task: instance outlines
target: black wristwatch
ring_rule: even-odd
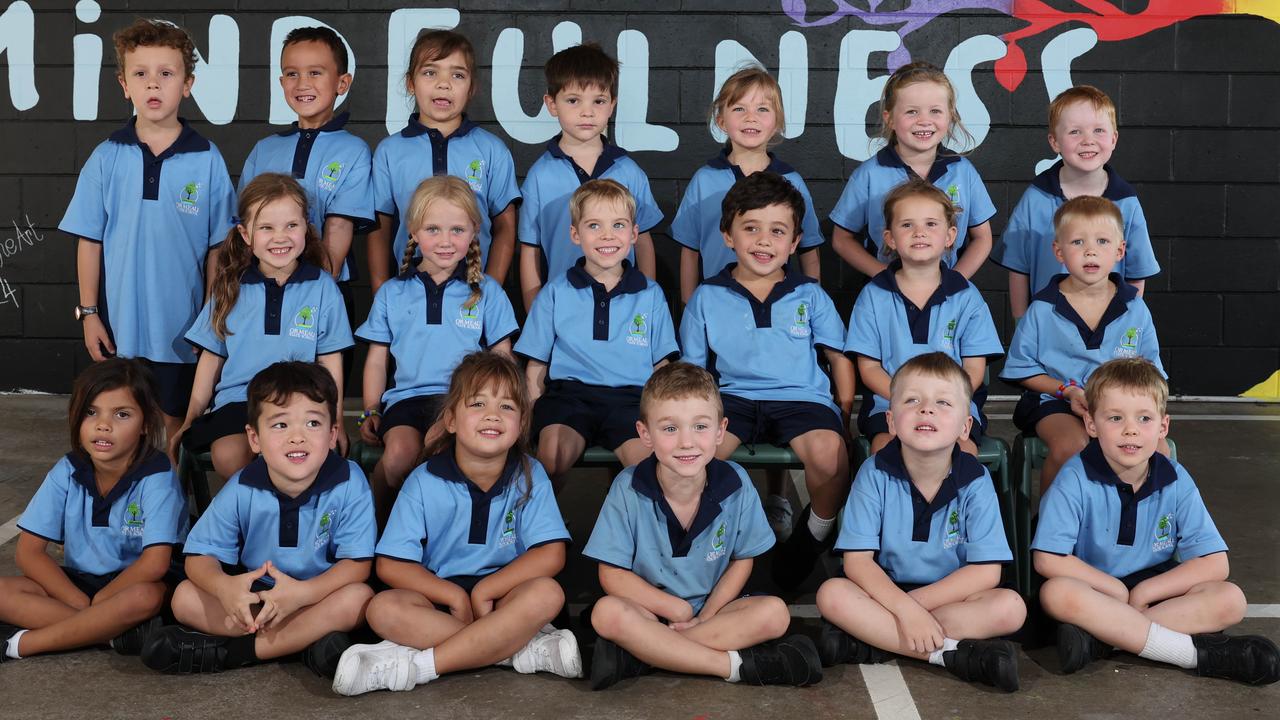
[[[75,308],[75,319],[82,322],[84,318],[90,315],[98,314],[99,310],[97,306],[85,306],[77,305]]]

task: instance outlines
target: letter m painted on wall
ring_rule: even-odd
[[[34,80],[35,67],[33,54],[35,33],[34,14],[28,2],[12,2],[0,17],[0,54],[7,53],[9,92],[11,102],[17,110],[24,111],[34,107],[39,99]]]

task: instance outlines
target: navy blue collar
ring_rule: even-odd
[[[1032,185],[1052,196],[1066,201],[1061,187],[1060,172],[1065,163],[1060,159],[1049,168],[1034,178]],[[1119,177],[1109,164],[1105,164],[1104,169],[1107,174],[1108,181],[1102,197],[1114,201],[1136,196],[1136,190],[1123,179]]]
[[[290,497],[277,489],[271,481],[266,461],[260,455],[240,472],[239,483],[245,487],[272,492],[278,499],[282,512],[297,508],[306,504],[312,497],[328,491],[348,480],[350,473],[349,462],[331,449],[310,485],[295,497]]]
[[[1098,323],[1096,328],[1089,327],[1067,300],[1060,290],[1060,283],[1067,278],[1068,274],[1055,274],[1045,287],[1033,296],[1032,300],[1050,303],[1058,314],[1076,327],[1087,348],[1096,349],[1100,347],[1107,327],[1126,312],[1127,305],[1137,297],[1137,289],[1123,280],[1119,274],[1113,272],[1108,277],[1116,288],[1116,292]]]
[[[399,274],[399,277],[403,279],[409,279],[416,276],[428,289],[432,289],[444,286],[455,280],[465,282],[467,270],[465,262],[460,262],[455,267],[454,271],[447,277],[443,283],[437,285],[427,272],[417,270],[415,266],[411,264],[405,271]]]
[[[937,289],[922,310],[940,303],[946,298],[964,291],[969,285],[969,281],[960,273],[941,263],[941,280]],[[902,262],[900,258],[896,258],[889,263],[886,269],[874,276],[871,282],[881,288],[897,294],[902,295],[896,280],[896,271],[902,269]]]
[[[706,480],[697,511],[688,530],[684,530],[666,498],[656,476],[657,464],[656,456],[652,454],[634,467],[632,478],[632,486],[635,491],[651,500],[665,517],[672,549],[672,557],[686,557],[694,540],[713,523],[716,517],[720,515],[723,501],[732,495],[742,485],[738,475],[728,463],[717,459],[711,459],[706,468]]]
[[[731,163],[728,158],[731,149],[724,147],[717,155],[706,162],[706,166],[717,169],[727,169],[732,171],[736,180],[745,177],[739,166]],[[772,152],[768,152],[769,163],[765,170],[780,175],[796,172],[793,167],[777,158]]]
[[[912,481],[903,460],[901,441],[896,437],[875,455],[876,468],[906,485],[912,499],[913,517],[912,542],[927,542],[930,537],[933,516],[957,498],[960,490],[983,476],[983,466],[972,456],[960,450],[958,444],[952,450],[950,471],[931,500],[926,500]]]
[[[479,499],[489,500],[501,494],[514,477],[520,466],[520,455],[513,449],[508,455],[507,461],[498,479],[489,490],[483,491],[461,470],[457,463],[454,444],[450,444],[444,451],[429,458],[426,462],[428,471],[444,480],[461,484],[467,487],[474,500]]]
[[[304,130],[300,128],[298,122],[294,121],[289,128],[278,132],[277,135],[283,136],[287,136],[302,132],[316,132],[321,133],[342,130],[349,120],[349,112],[345,112],[336,115],[319,128],[309,128]]]
[[[156,157],[163,159],[181,153],[202,152],[210,149],[210,142],[194,130],[185,118],[178,118],[182,128],[177,139],[166,149]],[[136,132],[137,116],[129,119],[122,128],[112,133],[109,137],[110,141],[119,144],[140,146],[150,153],[150,147],[141,142]]]
[[[1091,481],[1104,485],[1113,485],[1131,491],[1132,486],[1119,479],[1108,463],[1097,438],[1092,438],[1080,454],[1086,477]],[[1150,459],[1147,479],[1134,495],[1137,501],[1145,498],[1174,483],[1177,479],[1177,473],[1171,461],[1157,451]]]
[[[926,179],[932,183],[941,178],[947,171],[948,166],[959,161],[961,156],[944,147],[939,147]],[[876,157],[878,162],[883,166],[900,168],[905,170],[909,177],[916,175],[915,171],[901,159],[891,143],[878,151]]]
[[[92,525],[96,527],[108,527],[111,506],[135,484],[150,475],[171,470],[170,462],[165,454],[152,450],[137,463],[126,470],[119,480],[105,496],[100,494],[96,482],[95,471],[92,462],[83,450],[76,450],[66,456],[73,466],[72,479],[84,488],[87,494],[92,500]]]
[[[410,115],[408,123],[401,133],[404,137],[409,138],[420,136],[425,134],[438,139],[447,140],[463,137],[479,126],[469,120],[465,112],[462,116],[462,120],[458,128],[446,138],[443,134],[436,130],[423,125],[419,120],[419,114],[416,110]]]
[[[817,282],[813,279],[801,273],[794,272],[787,266],[783,266],[784,277],[777,282],[763,302],[758,299],[731,275],[738,263],[733,262],[724,267],[721,272],[704,280],[705,284],[723,287],[740,295],[748,301],[752,310],[757,328],[771,328],[771,308],[773,304],[804,284]]]
[[[286,281],[285,285],[304,282],[319,279],[321,272],[319,268],[304,261],[300,261],[298,266]],[[258,263],[254,262],[249,265],[241,276],[241,283],[266,284],[268,280],[258,267]]]
[[[562,149],[559,144],[563,133],[559,133],[549,141],[546,146],[547,152],[556,158],[570,163],[581,179],[595,179],[600,177],[619,159],[627,156],[627,152],[610,141],[607,136],[601,134],[602,146],[602,152],[597,160],[591,173],[587,173],[569,156]]]
[[[567,279],[571,286],[579,290],[589,288],[593,286],[600,286],[602,293],[605,297],[612,297],[622,294],[636,293],[644,291],[648,285],[646,277],[639,271],[626,259],[622,260],[623,272],[618,282],[609,292],[603,292],[603,284],[594,279],[585,269],[585,258],[579,258],[566,273]]]

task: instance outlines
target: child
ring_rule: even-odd
[[[1134,288],[1111,271],[1126,254],[1122,215],[1114,203],[1102,197],[1080,196],[1064,203],[1054,214],[1054,252],[1058,262],[1066,266],[1069,274],[1055,276],[1034,298],[1015,331],[1001,377],[1025,388],[1012,419],[1022,434],[1041,437],[1048,448],[1039,483],[1043,494],[1064,462],[1082,450],[1088,440],[1083,420],[1089,412],[1083,385],[1093,370],[1112,357],[1144,357],[1161,369],[1158,341],[1150,312]],[[1167,456],[1167,444],[1160,438],[1160,451]]]
[[[484,351],[466,356],[453,373],[443,411],[445,431],[430,448],[431,457],[410,475],[396,501],[387,527],[377,547],[377,576],[391,588],[378,594],[368,606],[370,627],[387,640],[377,645],[354,645],[342,656],[332,688],[341,695],[356,695],[379,689],[408,690],[448,673],[500,664],[525,674],[542,671],[568,678],[581,677],[581,662],[575,637],[569,630],[541,630],[564,606],[564,593],[553,577],[564,567],[568,535],[546,474],[526,452],[529,401],[519,367],[507,355]]]
[[[655,256],[650,230],[664,218],[650,191],[648,177],[624,150],[608,141],[604,133],[617,103],[619,64],[597,45],[590,43],[571,47],[552,56],[545,65],[547,92],[543,101],[563,131],[547,143],[547,151],[531,166],[521,190],[524,198],[519,212],[520,278],[524,307],[529,311],[543,283],[562,277],[583,253],[570,242],[569,197],[582,184],[591,179],[606,178],[616,180],[630,191],[636,206],[634,221],[639,231],[633,254],[626,255],[645,277],[655,278]]]
[[[1116,109],[1110,98],[1095,87],[1084,85],[1065,90],[1053,100],[1049,109],[1049,145],[1062,159],[1036,177],[1013,210],[999,244],[993,252],[992,259],[1009,270],[1009,298],[1014,319],[1020,318],[1026,313],[1030,297],[1048,285],[1054,275],[1066,271],[1053,250],[1053,214],[1066,200],[1083,195],[1101,196],[1115,202],[1122,214],[1126,253],[1117,270],[1123,279],[1133,285],[1141,296],[1145,279],[1159,274],[1160,268],[1153,251],[1144,215],[1134,189],[1117,174],[1108,163],[1118,141]]]
[[[955,90],[943,71],[927,63],[919,62],[904,65],[892,74],[885,85],[881,102],[882,134],[888,144],[854,171],[830,217],[833,222],[832,248],[849,264],[870,278],[885,270],[890,259],[882,241],[885,224],[881,212],[884,195],[909,177],[923,178],[945,191],[954,204],[964,208],[955,243],[955,251],[944,256],[945,263],[968,279],[982,266],[992,247],[990,220],[997,212],[978,173],[967,159],[941,145],[956,138],[957,131],[968,137],[956,109]]]
[[[322,677],[331,677],[341,652],[350,644],[346,633],[363,623],[364,609],[373,594],[367,584],[376,535],[371,494],[360,467],[333,452],[339,430],[337,386],[328,370],[310,362],[277,362],[255,375],[248,388],[248,435],[253,451],[262,455],[230,479],[193,527],[184,547],[188,580],[180,583],[171,601],[174,618],[194,631],[171,625],[154,632],[142,652],[144,664],[165,673],[217,672],[301,652],[302,663]]]
[[[515,204],[520,201],[511,153],[500,139],[471,122],[463,112],[475,93],[475,52],[469,40],[455,31],[421,30],[411,49],[404,83],[416,106],[405,129],[383,140],[375,151],[373,177],[378,226],[368,234],[368,259],[373,293],[392,276],[392,258],[400,259],[408,239],[408,210],[412,194],[425,177],[448,174],[464,179],[475,193],[483,215],[479,233],[482,267],[500,284],[504,281],[514,253],[516,218]]]
[[[963,276],[940,262],[957,235],[955,220],[959,211],[944,192],[921,178],[912,178],[890,191],[884,203],[885,228],[882,241],[896,259],[864,287],[857,299],[849,323],[845,351],[854,356],[867,397],[862,404],[858,418],[858,431],[870,439],[871,453],[878,453],[893,437],[887,422],[891,379],[904,361],[927,351],[942,351],[962,366],[970,381],[971,401],[968,408],[974,421],[969,432],[959,440],[961,449],[975,456],[987,422],[980,409],[985,395],[985,373],[988,358],[998,358],[1004,354],[988,306],[979,291]]]
[[[247,432],[246,387],[257,372],[274,362],[284,360],[316,361],[329,370],[342,395],[342,350],[354,345],[344,304],[333,278],[321,270],[325,253],[307,219],[306,193],[292,176],[266,172],[250,182],[240,194],[239,223],[228,235],[218,254],[210,299],[189,331],[186,339],[201,351],[184,425],[170,440],[171,456],[175,456],[180,442],[192,453],[210,451],[215,470],[226,479],[250,463],[256,455]],[[339,432],[339,446],[346,450],[346,432]],[[212,412],[205,414],[212,398]]]
[[[800,250],[800,267],[803,274],[818,280],[820,270],[818,249],[824,241],[807,187],[803,179],[792,167],[775,157],[768,149],[786,127],[779,84],[763,67],[752,65],[738,71],[725,80],[713,102],[712,121],[727,137],[726,145],[718,155],[699,168],[690,181],[671,226],[671,236],[681,245],[680,266],[680,302],[687,303],[698,283],[715,275],[736,259],[720,235],[721,202],[729,189],[738,179],[762,170],[778,173],[798,188],[806,202]]]
[[[334,116],[335,101],[347,93],[353,80],[348,71],[348,56],[344,43],[331,28],[321,26],[297,28],[287,33],[282,50],[280,82],[286,103],[299,116],[291,129],[261,139],[250,152],[239,180],[241,190],[262,172],[291,173],[307,190],[309,212],[308,219],[321,238],[325,255],[323,267],[345,288],[355,264],[349,255],[354,231],[374,223],[371,154],[365,141],[344,129],[350,113]]]
[[[591,688],[598,691],[653,667],[759,685],[810,685],[823,679],[816,650],[807,636],[795,635],[771,643],[785,634],[791,621],[786,604],[779,598],[743,592],[755,559],[775,543],[755,490],[743,468],[714,458],[727,426],[714,377],[702,368],[678,361],[656,370],[644,387],[638,431],[653,454],[638,465],[624,469],[613,482],[584,553],[599,562],[599,580],[606,593],[592,608],[591,623],[599,635],[591,669]]]
[[[112,355],[143,358],[153,372],[167,436],[172,436],[182,424],[194,376],[196,356],[183,339],[200,310],[212,269],[213,250],[234,224],[234,192],[221,154],[178,115],[180,101],[191,94],[196,59],[193,42],[185,30],[164,21],[139,19],[113,36],[118,64],[118,80],[135,113],[124,126],[96,147],[80,173],[75,193],[58,228],[79,239],[75,258],[80,300],[74,315],[81,323],[89,356],[96,362]]]
[[[736,182],[724,198],[720,233],[738,259],[697,288],[685,309],[679,333],[684,359],[714,371],[723,394],[728,433],[715,452],[720,459],[728,458],[740,443],[790,445],[803,464],[811,505],[804,509],[773,563],[773,578],[783,589],[795,589],[809,574],[817,558],[831,547],[835,517],[847,492],[849,481],[845,428],[855,389],[852,363],[842,354],[844,326],[831,300],[814,279],[787,270],[787,263],[798,243],[805,207],[803,195],[783,177],[763,170]],[[835,381],[837,402],[832,401],[831,382],[818,365],[819,349],[829,361]]]
[[[1016,650],[1009,641],[990,639],[1018,631],[1027,611],[1017,592],[999,587],[1002,564],[1012,560],[991,478],[982,464],[958,449],[957,440],[966,436],[974,419],[966,410],[972,390],[971,376],[945,352],[929,352],[905,361],[892,378],[890,408],[885,415],[895,438],[860,467],[845,509],[836,549],[844,553],[844,577],[830,579],[820,587],[816,601],[824,622],[819,648],[824,664],[882,662],[895,653],[942,666],[961,679],[984,683],[1011,693],[1019,687]]]
[[[167,584],[173,546],[181,543],[187,528],[186,499],[162,449],[163,422],[150,373],[141,361],[111,358],[89,366],[77,377],[69,405],[68,422],[72,449],[48,474],[20,518],[16,557],[21,576],[0,578],[0,662],[40,654],[109,643],[120,654],[135,655],[159,621],[158,615],[172,586]],[[50,542],[64,546],[62,568],[46,551]]]
[[[473,192],[463,180],[452,176],[435,176],[423,181],[413,195],[406,216],[410,231],[399,275],[385,283],[376,294],[369,316],[355,334],[369,344],[364,367],[364,410],[359,421],[362,440],[385,448],[371,479],[379,527],[384,527],[401,484],[422,456],[425,437],[430,445],[452,370],[466,354],[486,348],[510,354],[511,337],[519,330],[510,301],[497,281],[483,274],[478,235],[483,220]],[[388,355],[395,357],[394,386],[387,388]],[[422,254],[415,267],[411,260],[420,249]]]
[[[1167,435],[1170,419],[1166,413],[1167,387],[1159,368],[1140,357],[1107,361],[1088,379],[1086,425],[1091,439],[1083,451],[1069,460],[1042,499],[1038,525],[1032,545],[1035,570],[1046,578],[1039,595],[1047,614],[1064,623],[1058,627],[1058,655],[1064,673],[1072,673],[1117,648],[1150,659],[1195,670],[1196,674],[1260,685],[1280,680],[1280,651],[1272,640],[1257,636],[1226,636],[1221,631],[1241,621],[1247,602],[1239,587],[1228,581],[1227,548],[1186,469],[1157,452],[1157,441]]]
[[[642,387],[655,368],[680,355],[663,289],[624,259],[637,239],[635,199],[622,184],[611,179],[596,179],[582,184],[567,202],[571,221],[570,238],[583,254],[570,269],[553,278],[537,296],[514,350],[528,359],[527,378],[534,405],[532,432],[538,439],[538,457],[559,492],[565,475],[589,445],[599,444],[614,451],[623,466],[634,465],[649,454],[636,429]]]

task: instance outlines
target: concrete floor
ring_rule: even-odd
[[[0,667],[0,718],[126,717],[130,718],[269,717],[409,717],[666,718],[799,717],[921,718],[1165,718],[1191,715],[1198,720],[1280,716],[1280,685],[1257,689],[1223,681],[1202,679],[1125,654],[1099,662],[1072,677],[1060,675],[1052,647],[1024,651],[1020,659],[1022,691],[1009,696],[957,681],[941,669],[909,661],[870,668],[847,666],[828,669],[823,683],[807,689],[741,687],[717,681],[658,674],[627,681],[604,693],[591,693],[585,683],[548,676],[522,676],[500,668],[448,677],[406,694],[376,693],[353,699],[332,696],[327,684],[298,664],[272,664],[218,675],[174,677],[154,674],[135,660],[100,649],[7,663]],[[1280,405],[1179,403],[1171,409],[1180,458],[1197,479],[1208,506],[1231,548],[1232,579],[1244,588],[1254,614],[1234,631],[1280,636],[1280,434]],[[0,395],[0,529],[19,514],[54,460],[66,452],[65,397]],[[584,545],[609,479],[605,470],[576,472],[561,504],[579,549]],[[573,552],[564,580],[572,609],[580,608],[595,592],[594,565]],[[816,633],[812,607],[816,576],[793,602],[797,631]],[[0,546],[0,574],[14,574],[13,539]],[[995,419],[991,432],[1008,440],[1015,434],[1007,419]],[[758,564],[752,586],[767,588],[767,559]],[[1009,415],[1009,404],[992,403],[987,410],[998,418]]]

